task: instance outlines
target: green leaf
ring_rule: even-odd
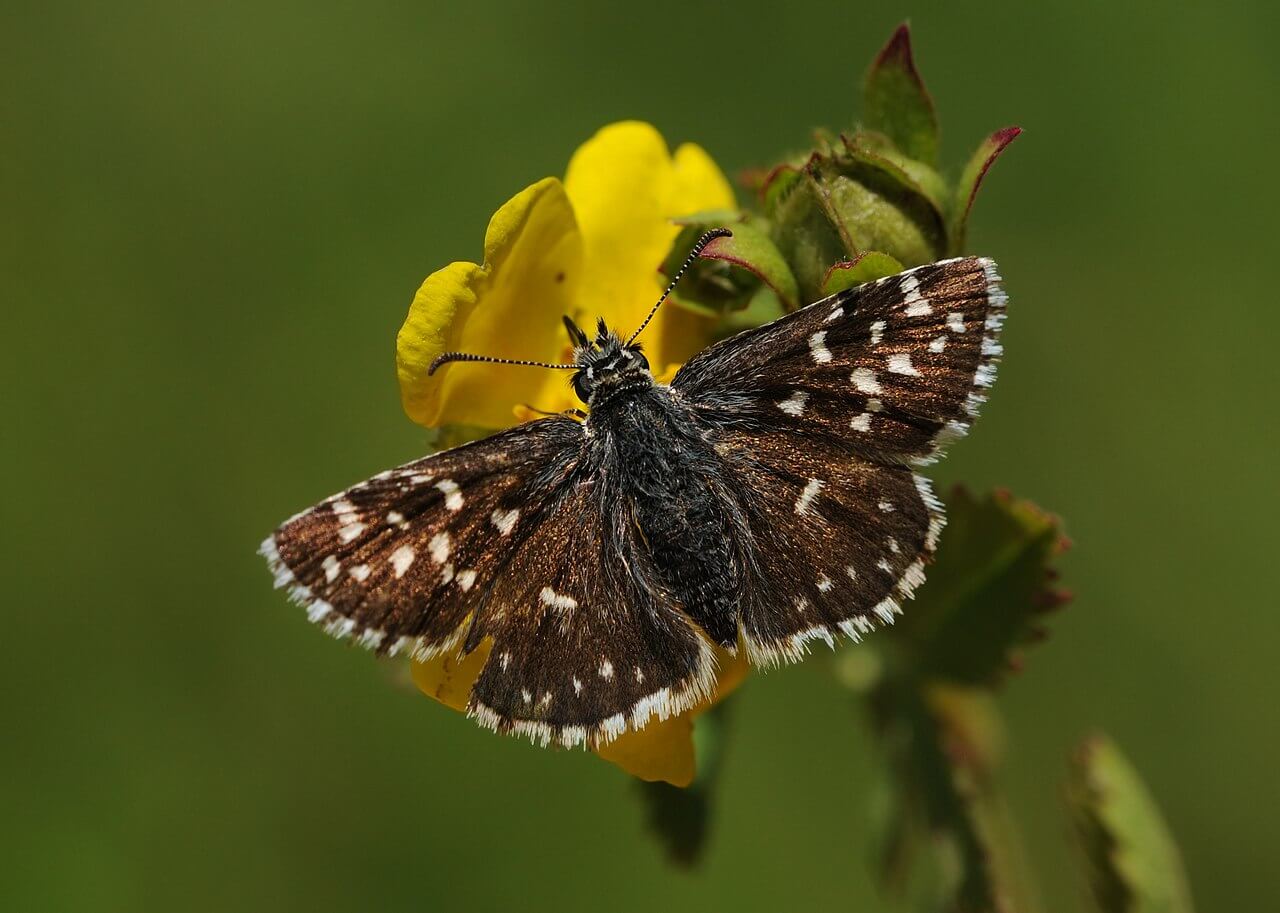
[[[888,136],[904,154],[928,165],[936,166],[938,161],[939,129],[935,107],[916,68],[912,55],[909,25],[900,25],[872,63],[864,82],[864,117],[868,126]]]
[[[854,259],[834,264],[828,271],[823,281],[821,295],[824,298],[837,292],[886,276],[895,275],[903,270],[903,266],[890,255],[876,251],[868,251],[858,255]]]
[[[980,499],[957,487],[947,500],[948,524],[941,537],[936,560],[917,595],[891,633],[893,644],[922,679],[948,681],[969,685],[992,685],[999,681],[1006,670],[1020,666],[1020,647],[1043,637],[1042,614],[1069,601],[1070,595],[1051,585],[1057,574],[1050,565],[1069,545],[1057,518],[1000,490]]]
[[[981,143],[965,167],[957,184],[951,208],[952,216],[949,232],[950,242],[950,253],[957,255],[963,251],[969,215],[984,177],[991,166],[1009,144],[1021,134],[1021,128],[1012,126],[998,130]]]
[[[1095,735],[1082,744],[1071,767],[1066,796],[1077,844],[1081,850],[1090,887],[1097,906],[1104,913],[1189,913],[1193,910],[1190,891],[1177,846],[1160,811],[1134,768],[1107,736]]]
[[[684,867],[694,867],[700,862],[708,841],[713,801],[723,765],[728,724],[728,701],[722,701],[696,719],[693,734],[698,769],[693,783],[684,789],[662,782],[636,782],[646,808],[648,826],[665,850],[669,860]]]

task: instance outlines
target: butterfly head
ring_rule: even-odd
[[[594,396],[652,384],[653,380],[648,360],[642,352],[639,344],[624,341],[600,319],[594,339],[590,338],[566,315],[564,323],[574,347],[574,361],[577,369],[572,380],[575,392],[584,403],[590,403]]]

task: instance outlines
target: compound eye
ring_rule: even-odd
[[[650,365],[648,359],[642,352],[635,352],[634,356],[638,361],[641,367],[645,370],[650,370]]]
[[[587,403],[589,399],[590,387],[588,383],[588,379],[585,373],[577,373],[573,379],[573,386],[575,393],[583,403]]]

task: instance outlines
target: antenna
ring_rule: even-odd
[[[446,352],[435,358],[428,368],[427,375],[431,376],[439,367],[451,362],[478,362],[504,365],[527,366],[555,369],[575,369],[579,366],[573,363],[569,364],[560,364],[528,360],[521,360],[479,355],[461,352]]]
[[[462,352],[446,352],[435,358],[428,368],[427,375],[431,376],[443,365],[453,362],[472,362],[566,370],[575,370],[580,366],[576,363],[562,364],[530,360],[522,360],[479,355]],[[732,232],[724,227],[707,231],[698,240],[658,301],[653,307],[644,321],[626,342],[628,346],[640,335],[687,271],[709,243],[718,238],[732,236]],[[574,344],[579,347],[590,344],[584,333],[566,316],[564,322]]]
[[[626,342],[627,347],[634,341],[647,326],[658,310],[675,288],[685,273],[699,256],[708,244],[719,237],[732,237],[732,232],[725,228],[717,228],[705,232],[694,245],[683,264],[671,279],[670,283],[641,325]]]

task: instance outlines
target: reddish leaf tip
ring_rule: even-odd
[[[872,65],[873,70],[879,68],[892,60],[899,62],[906,68],[914,72],[915,70],[912,53],[910,28],[909,23],[903,22],[897,27],[888,41],[877,55]]]
[[[1018,136],[1023,132],[1023,128],[1015,125],[1012,125],[995,131],[991,136],[990,139],[998,148],[1002,148]]]

